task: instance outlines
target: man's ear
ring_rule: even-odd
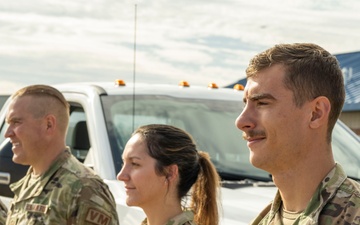
[[[50,114],[46,116],[45,119],[45,124],[46,130],[47,132],[51,132],[55,131],[56,125],[56,119],[54,115]]]
[[[320,96],[316,98],[311,102],[312,104],[312,115],[310,123],[310,127],[313,128],[317,128],[323,125],[327,125],[330,112],[331,108],[331,104],[328,98],[327,98],[323,96]]]
[[[173,165],[168,166],[166,170],[166,180],[169,182],[171,182],[177,179],[178,175],[178,166],[175,164],[171,164]]]

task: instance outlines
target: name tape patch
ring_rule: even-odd
[[[37,204],[31,203],[27,203],[25,206],[25,210],[30,212],[41,213],[46,214],[49,208],[49,206],[47,205]]]

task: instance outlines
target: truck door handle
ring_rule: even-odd
[[[0,184],[6,185],[10,184],[10,173],[2,172],[0,172]]]

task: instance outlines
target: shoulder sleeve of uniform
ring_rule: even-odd
[[[355,181],[350,179],[346,179],[342,185],[340,186],[335,195],[324,207],[321,212],[319,220],[319,225],[323,221],[342,221],[349,224],[360,224],[360,184]]]
[[[5,225],[6,221],[7,211],[7,209],[4,204],[0,201],[0,225]]]
[[[6,217],[2,215],[0,215],[0,225],[5,225],[6,223]]]
[[[271,209],[272,205],[272,203],[268,204],[259,214],[250,224],[253,225],[261,224],[259,223],[267,216]]]
[[[70,224],[87,225],[92,225],[96,224],[101,225],[115,225],[119,224],[116,209],[116,205],[113,196],[109,190],[106,184],[99,180],[93,179],[94,182],[90,182],[83,186],[78,197],[77,196],[76,203],[77,201],[76,207],[73,212],[70,219],[72,223]]]
[[[0,211],[7,212],[7,208],[0,200]]]
[[[0,200],[0,215],[1,217],[4,216],[6,217],[7,212],[7,208]]]

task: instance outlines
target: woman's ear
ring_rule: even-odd
[[[310,127],[313,128],[317,128],[323,125],[327,125],[328,123],[328,119],[331,108],[331,104],[328,98],[327,98],[323,96],[319,96],[312,101],[312,115],[310,123]]]
[[[173,165],[168,166],[166,170],[166,180],[169,182],[171,182],[177,179],[178,177],[178,166],[175,164],[171,164]]]

